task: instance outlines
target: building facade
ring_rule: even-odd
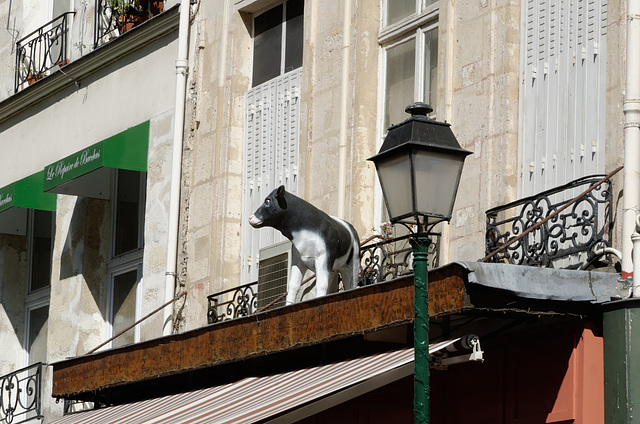
[[[197,332],[211,322],[211,295],[226,301],[237,287],[249,285],[260,306],[269,303],[261,271],[271,259],[291,253],[285,239],[275,230],[251,228],[247,220],[267,194],[281,185],[324,211],[353,223],[362,241],[403,235],[391,226],[370,157],[377,153],[389,127],[406,119],[405,106],[417,100],[432,105],[431,118],[449,123],[462,148],[469,149],[451,222],[437,227],[436,264],[479,260],[517,231],[501,209],[495,219],[512,226],[491,245],[487,210],[541,193],[551,207],[543,208],[545,214],[581,192],[579,184],[549,195],[547,191],[584,177],[600,178],[622,164],[624,152],[623,105],[625,98],[626,3],[603,0],[520,1],[352,0],[338,2],[319,0],[42,0],[0,1],[0,21],[7,23],[0,40],[0,232],[0,376],[24,375],[27,382],[36,369],[42,369],[42,407],[18,418],[56,421],[66,408],[51,397],[53,363],[179,334]],[[608,203],[562,221],[563,243],[588,247],[568,251],[553,267],[575,269],[595,259],[612,269],[620,260],[597,250],[618,247],[622,239],[622,173],[609,178]],[[574,366],[586,356],[602,366],[601,356],[584,352],[602,347],[598,320],[589,308],[590,321],[566,337],[576,338]],[[541,266],[540,257],[552,255],[557,229],[531,236],[548,246],[520,263]],[[8,417],[30,401],[9,394],[0,401],[0,423],[11,422]],[[443,420],[456,408],[436,394],[433,399],[447,404],[435,412]],[[584,231],[591,212],[609,216]],[[491,369],[512,370],[515,364],[494,360]],[[577,408],[576,422],[586,422],[590,410]],[[433,386],[452,390],[439,373]],[[603,400],[584,395],[584,405]],[[582,330],[590,336],[581,344]],[[520,203],[516,215],[528,207]],[[494,344],[494,351],[510,352]]]

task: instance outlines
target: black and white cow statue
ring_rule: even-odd
[[[272,227],[278,230],[292,242],[292,263],[288,286],[286,304],[294,303],[304,275],[307,269],[314,271],[316,276],[316,295],[319,296],[338,291],[338,273],[342,278],[344,289],[348,290],[357,286],[359,274],[360,250],[358,234],[351,224],[341,219],[330,216],[304,200],[286,191],[283,185],[269,194],[261,205],[249,219],[250,225],[255,228]]]

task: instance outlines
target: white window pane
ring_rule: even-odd
[[[387,20],[386,25],[391,25],[416,12],[416,0],[387,0],[386,3]]]
[[[435,111],[437,107],[437,79],[438,57],[438,33],[437,28],[424,33],[425,46],[424,69],[424,89],[423,98],[425,102],[432,106],[433,110]]]
[[[28,351],[30,364],[41,362],[46,362],[48,320],[49,306],[47,305],[37,309],[31,309],[29,312],[29,318]]]
[[[391,125],[399,123],[405,120],[408,116],[404,111],[407,106],[414,102],[415,71],[415,38],[388,49],[387,54],[386,83],[385,108],[385,118],[384,122],[385,130]]]
[[[136,288],[138,280],[138,275],[137,270],[133,270],[113,277],[113,335],[117,334],[133,324],[136,319]],[[133,328],[114,340],[113,345],[115,347],[131,344],[135,342],[135,329]]]
[[[437,3],[439,1],[437,0],[424,0],[423,7],[425,9],[429,6],[430,6]]]

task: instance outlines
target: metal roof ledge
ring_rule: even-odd
[[[455,262],[469,271],[468,277],[468,283],[499,290],[507,291],[521,298],[542,300],[565,301],[600,303],[627,298],[629,291],[627,283],[620,279],[620,274],[601,272],[546,268],[496,263],[472,262]]]
[[[107,403],[122,403],[131,398],[163,395],[173,386],[156,383],[157,378],[177,379],[205,372],[217,377],[224,366],[234,375],[248,367],[248,361],[263,361],[263,365],[277,355],[293,354],[300,350],[342,341],[349,342],[353,353],[372,348],[372,341],[383,342],[382,332],[412,325],[414,315],[413,299],[414,295],[413,279],[410,275],[398,279],[341,292],[280,308],[114,349],[102,351],[53,363],[53,379],[52,396],[59,398],[103,401]],[[577,271],[475,262],[455,262],[429,271],[429,314],[432,322],[456,315],[474,314],[489,317],[499,314],[499,318],[525,316],[534,320],[543,315],[574,319],[600,313],[600,303],[627,296],[619,275],[589,271]]]

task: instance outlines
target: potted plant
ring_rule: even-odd
[[[27,76],[27,81],[28,85],[31,85],[41,79],[47,75],[43,73],[29,73]]]
[[[148,0],[106,0],[105,11],[110,9],[110,15],[115,18],[115,24],[121,35],[149,18],[149,7]]]
[[[149,11],[150,9],[151,16],[155,16],[163,12],[164,2],[163,0],[151,0],[150,7]]]

